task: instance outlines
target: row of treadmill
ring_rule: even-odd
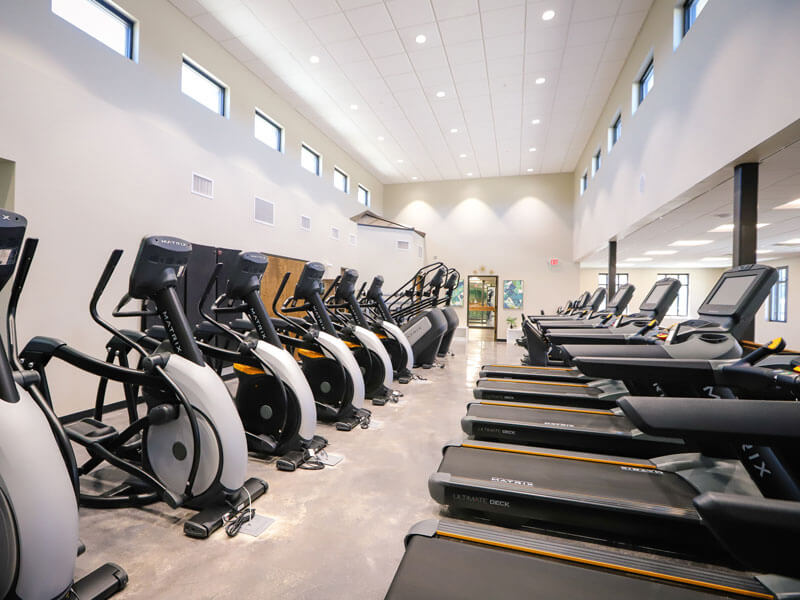
[[[27,220],[21,215],[0,209],[0,290],[12,280],[7,316],[7,344],[0,343],[0,600],[101,599],[112,597],[129,583],[123,567],[109,562],[75,582],[75,558],[85,550],[79,539],[78,506],[111,509],[159,504],[195,511],[183,524],[185,535],[206,539],[222,527],[232,537],[255,513],[251,502],[267,492],[267,481],[245,476],[250,455],[274,460],[278,469],[323,468],[316,456],[329,442],[317,433],[317,421],[335,424],[337,429],[350,431],[369,427],[372,412],[364,403],[371,398],[373,408],[395,400],[399,394],[391,390],[392,380],[409,381],[414,366],[431,367],[447,354],[458,320],[449,304],[459,273],[439,263],[423,267],[403,286],[384,299],[381,276],[356,292],[358,273],[349,269],[324,286],[322,264],[306,263],[290,296],[283,296],[290,274],[286,273],[274,297],[271,316],[262,299],[261,280],[269,261],[260,252],[233,252],[206,272],[198,273],[190,242],[169,236],[143,237],[129,275],[127,291],[112,311],[114,317],[133,317],[140,323],[137,329],[118,329],[97,307],[123,255],[120,249],[111,254],[88,304],[91,318],[110,335],[102,359],[55,338],[38,336],[19,345],[15,321],[28,273],[33,268],[38,239],[25,238]],[[60,387],[48,381],[49,364],[58,361],[97,378],[97,392],[92,406],[72,415],[57,415],[54,410]],[[206,281],[199,298],[190,298],[183,285],[189,275]],[[196,302],[201,321],[190,324],[187,302]],[[113,403],[112,388],[122,400]]]
[[[622,285],[601,311],[604,290],[582,296],[557,314],[524,317],[522,345],[527,351],[521,365],[484,364],[461,424],[467,439],[445,445],[439,469],[429,478],[430,496],[443,507],[442,519],[419,522],[406,536],[406,551],[386,597],[392,599],[517,598],[800,598],[800,566],[795,547],[800,535],[800,356],[785,349],[782,338],[761,346],[740,340],[778,278],[774,268],[757,264],[732,268],[721,275],[692,319],[664,328],[659,325],[677,296],[681,284],[670,277],[656,282],[634,314],[625,314],[634,286]]]

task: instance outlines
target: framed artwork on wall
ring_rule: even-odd
[[[523,306],[524,295],[523,288],[523,280],[503,280],[503,308],[508,309],[521,309]]]
[[[451,301],[452,306],[464,306],[464,282],[462,279],[453,290]]]

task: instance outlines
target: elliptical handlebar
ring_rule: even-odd
[[[34,238],[28,238],[25,242],[19,258],[16,275],[12,285],[11,295],[9,299],[7,313],[8,355],[15,370],[20,371],[24,369],[18,353],[18,340],[16,322],[16,314],[19,300],[27,278],[31,264],[38,246],[38,239]]]
[[[291,272],[286,272],[273,299],[272,306],[273,311],[282,321],[286,323],[289,328],[304,335],[309,333],[310,330],[302,327],[287,317],[282,310],[287,302],[295,298],[292,296],[288,297],[280,309],[278,307],[278,301],[286,287],[288,281],[291,276]]]

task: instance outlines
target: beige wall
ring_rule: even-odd
[[[520,312],[534,313],[542,309],[549,312],[575,294],[578,281],[578,266],[572,262],[571,243],[572,208],[570,174],[477,179],[411,184],[387,185],[384,190],[384,210],[387,218],[411,225],[426,233],[427,262],[440,260],[459,270],[464,280],[470,274],[497,274],[500,287],[504,279],[522,279],[524,283],[524,308],[520,310],[502,310],[502,292],[499,293],[498,337],[505,337],[506,316],[519,317]],[[548,263],[551,258],[561,259],[559,265],[552,269]],[[466,322],[465,308],[458,310],[462,326]]]
[[[0,158],[15,162],[15,208],[30,220],[29,233],[42,239],[20,312],[20,333],[23,341],[36,334],[59,337],[100,357],[107,335],[88,318],[88,299],[110,251],[118,246],[126,253],[101,307],[106,314],[125,290],[127,274],[140,237],[154,232],[176,235],[197,243],[263,251],[325,262],[336,272],[340,266],[356,266],[369,247],[349,245],[349,235],[358,229],[349,218],[363,209],[353,194],[348,197],[331,187],[332,168],[335,163],[351,174],[353,191],[360,182],[371,190],[375,210],[382,209],[382,184],[273,92],[210,37],[164,0],[118,0],[140,23],[139,63],[123,58],[51,12],[49,0],[5,0],[0,5],[0,71],[3,81],[0,109]],[[219,117],[180,92],[181,55],[185,53],[230,86],[230,118]],[[59,413],[91,407],[96,380],[55,365],[52,380]],[[286,127],[286,155],[277,153],[253,138],[253,118],[256,105]],[[299,145],[303,140],[324,154],[324,177],[315,177],[299,167]],[[253,221],[253,200],[256,195],[275,202],[277,217],[274,228]],[[216,198],[211,200],[190,194],[192,171],[213,178]],[[312,233],[299,230],[300,214],[313,217]],[[330,226],[340,227],[341,241],[331,239]],[[0,178],[8,182],[8,169],[3,169]]]
[[[629,273],[629,282],[636,287],[632,300],[629,305],[629,312],[635,312],[640,304],[644,299],[652,286],[657,281],[659,273],[687,273],[689,277],[689,315],[683,318],[666,317],[663,322],[666,327],[673,323],[696,317],[698,308],[725,269],[712,268],[694,269],[670,268],[659,269],[625,268],[618,268],[618,273]],[[606,271],[606,269],[597,269],[581,268],[580,273],[580,287],[581,291],[587,290],[591,292],[598,287],[598,274]]]
[[[359,273],[362,279],[370,282],[375,275],[382,275],[384,279],[383,295],[387,296],[411,278],[417,270],[425,264],[425,238],[416,232],[408,230],[360,225],[358,229],[359,242],[370,251],[362,253],[359,259],[360,269]],[[408,250],[398,248],[397,241],[404,241],[408,243]]]
[[[575,169],[572,192],[576,195],[574,238],[575,257],[581,258],[606,244],[608,240],[625,231],[764,140],[798,120],[797,99],[800,94],[800,80],[793,57],[800,55],[800,39],[796,25],[800,22],[800,2],[781,0],[710,0],[693,27],[674,51],[673,46],[674,7],[682,2],[655,0]],[[631,114],[631,87],[651,52],[655,60],[655,86],[635,114]],[[598,147],[603,147],[603,165],[581,198],[578,194],[580,178]],[[622,138],[609,154],[607,146],[607,129],[618,112],[622,114]]]

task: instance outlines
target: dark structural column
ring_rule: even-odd
[[[734,170],[734,196],[733,217],[734,221],[733,240],[733,266],[756,263],[758,204],[758,183],[759,163],[744,163],[736,166]],[[751,322],[742,334],[742,339],[754,340],[754,322]]]
[[[617,243],[615,239],[609,242],[608,253],[608,274],[607,295],[607,299],[610,300],[616,292],[616,277],[617,255]]]

